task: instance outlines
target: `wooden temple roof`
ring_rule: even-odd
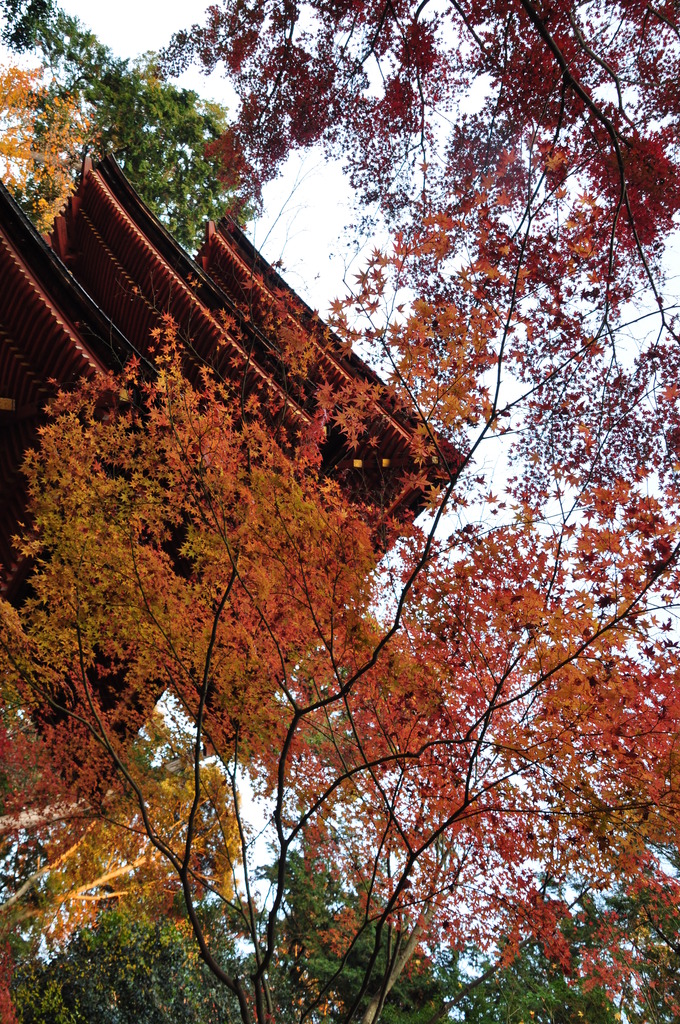
[[[194,261],[147,208],[114,160],[108,157],[95,167],[86,159],[79,188],[55,223],[49,242],[39,235],[4,187],[0,185],[0,594],[15,597],[26,572],[11,542],[22,520],[26,498],[21,466],[25,451],[35,443],[47,401],[56,387],[69,387],[81,378],[120,368],[133,354],[148,365],[152,332],[171,316],[186,347],[189,368],[205,365],[241,386],[244,394],[258,388],[265,407],[276,411],[277,421],[295,429],[311,423],[316,414],[315,392],[322,383],[338,393],[353,380],[380,387],[379,378],[360,358],[347,351],[256,251],[241,230],[228,220],[208,225],[205,242]],[[373,403],[374,415],[358,445],[350,449],[339,429],[329,422],[322,452],[324,471],[335,475],[356,498],[383,506],[386,514],[400,516],[423,507],[423,490],[403,482],[415,467],[414,444],[415,424],[379,397]],[[302,376],[288,374],[280,343],[281,332],[303,332],[314,353]],[[429,460],[428,477],[434,484],[442,474],[434,449]]]

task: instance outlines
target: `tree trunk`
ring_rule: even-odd
[[[431,918],[434,908],[431,903],[421,916],[420,921],[414,927],[405,944],[395,957],[391,965],[380,989],[370,1000],[361,1020],[361,1024],[376,1024],[382,1011],[385,1001],[416,949],[419,941]]]

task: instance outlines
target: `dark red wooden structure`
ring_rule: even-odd
[[[18,594],[26,571],[11,540],[20,530],[26,501],[21,466],[25,451],[35,442],[48,400],[56,387],[71,387],[78,379],[121,367],[133,354],[148,365],[152,333],[170,314],[184,340],[190,367],[205,365],[238,384],[243,394],[259,388],[277,423],[295,427],[311,423],[316,413],[315,392],[322,382],[338,392],[354,379],[378,386],[381,381],[365,363],[343,346],[254,249],[240,229],[228,220],[208,225],[205,242],[194,261],[176,242],[140,199],[114,160],[108,157],[95,167],[86,159],[79,187],[47,240],[38,234],[5,189],[0,185],[0,594],[11,599]],[[386,514],[398,517],[418,510],[425,500],[421,489],[403,482],[413,476],[415,423],[379,397],[374,404],[375,413],[358,447],[350,450],[342,433],[330,423],[322,449],[324,472],[335,474],[356,498],[383,506]],[[303,379],[287,372],[280,345],[281,331],[305,331],[314,352]],[[428,478],[435,483],[441,475],[440,457],[434,445],[428,458]]]

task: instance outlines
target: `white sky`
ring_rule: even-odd
[[[351,193],[339,167],[327,165],[320,154],[312,154],[304,158],[291,158],[283,176],[266,189],[263,218],[250,226],[251,239],[270,262],[282,260],[284,277],[300,295],[325,317],[331,300],[344,293],[345,256],[343,239],[352,215]],[[133,58],[146,51],[160,49],[168,42],[173,32],[201,21],[209,2],[194,0],[190,3],[173,0],[117,0],[113,3],[61,0],[60,6],[94,31],[118,56]],[[236,100],[218,72],[208,78],[193,68],[180,78],[180,84],[233,108]]]
[[[134,57],[147,50],[157,50],[167,43],[172,33],[204,19],[203,14],[210,4],[201,0],[194,0],[190,3],[171,0],[118,0],[113,3],[106,3],[101,0],[62,0],[60,6],[69,13],[77,17],[97,34],[102,41],[122,57]]]

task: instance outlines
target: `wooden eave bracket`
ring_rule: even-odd
[[[16,422],[23,420],[34,418],[40,415],[40,407],[35,403],[28,403],[18,404],[14,398],[0,396],[0,422]]]

